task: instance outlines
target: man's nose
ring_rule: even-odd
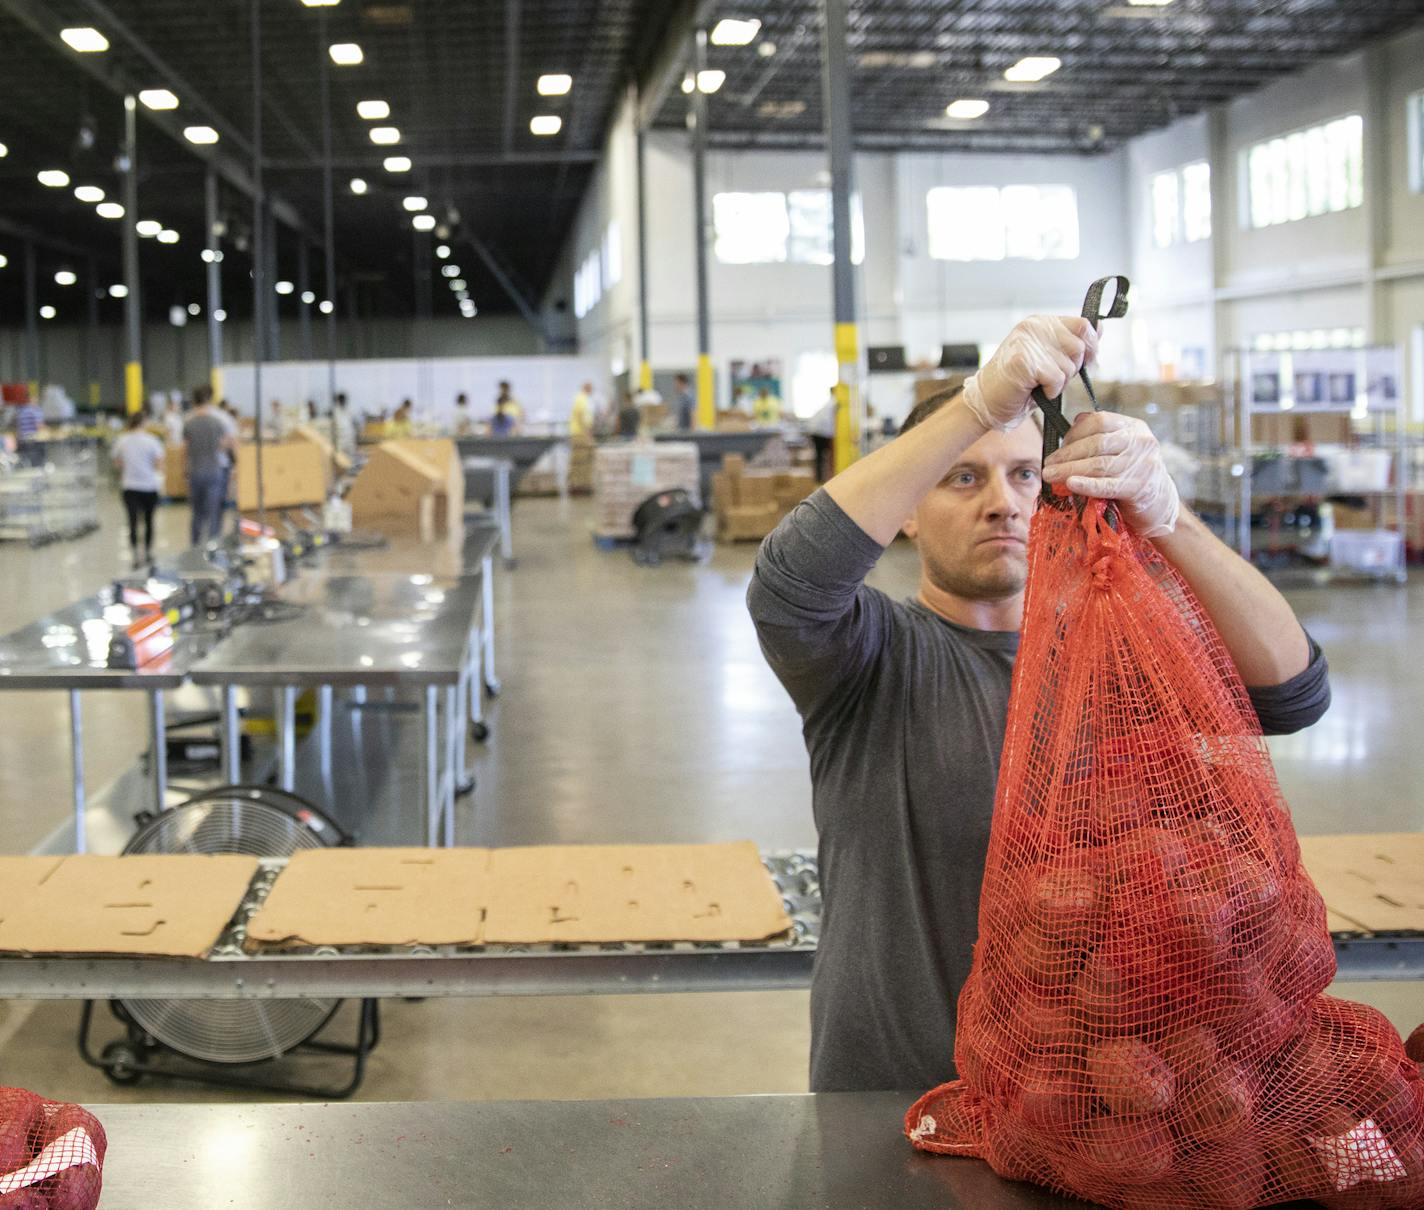
[[[1015,518],[1022,512],[1023,504],[1011,487],[1005,474],[997,473],[990,475],[985,486],[984,510],[986,517],[992,520]]]

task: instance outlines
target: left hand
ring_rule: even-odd
[[[1127,524],[1140,537],[1158,537],[1174,532],[1180,509],[1178,491],[1165,467],[1157,439],[1143,421],[1109,412],[1087,412],[1076,417],[1062,446],[1044,462],[1043,477],[1048,484],[1063,484],[1072,494],[1116,500]]]

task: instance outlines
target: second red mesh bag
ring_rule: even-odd
[[[1056,500],[1041,506],[1032,524],[1025,619],[1014,676],[971,975],[960,996],[954,1055],[961,1079],[927,1093],[906,1115],[906,1133],[923,1150],[986,1159],[998,1173],[1127,1210],[1252,1207],[1305,1198],[1342,1210],[1415,1210],[1424,1206],[1424,1083],[1392,1025],[1374,1009],[1322,995],[1336,971],[1322,900],[1300,864],[1299,847],[1249,700],[1220,638],[1183,581],[1150,545],[1109,524],[1103,502]]]
[[[97,1119],[81,1106],[47,1100],[23,1089],[0,1087],[0,1210],[94,1210],[101,1193],[102,1167],[107,1145],[105,1133]]]

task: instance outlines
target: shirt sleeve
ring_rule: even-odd
[[[872,668],[889,634],[891,606],[888,597],[862,583],[884,550],[849,517],[822,488],[797,506],[761,544],[746,599],[765,657],[803,715],[838,693],[854,693]]]
[[[1247,692],[1257,715],[1263,735],[1284,735],[1294,733],[1317,722],[1328,708],[1331,698],[1327,663],[1322,650],[1312,637],[1307,634],[1310,650],[1310,659],[1306,668],[1290,680],[1275,686],[1248,688]]]

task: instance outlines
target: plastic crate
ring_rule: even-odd
[[[1404,551],[1403,534],[1387,530],[1341,530],[1335,532],[1331,539],[1329,560],[1332,568],[1366,573],[1397,572],[1404,567]]]
[[[1392,452],[1388,450],[1348,448],[1331,451],[1326,455],[1329,465],[1330,490],[1337,494],[1380,492],[1389,490],[1392,466]]]

